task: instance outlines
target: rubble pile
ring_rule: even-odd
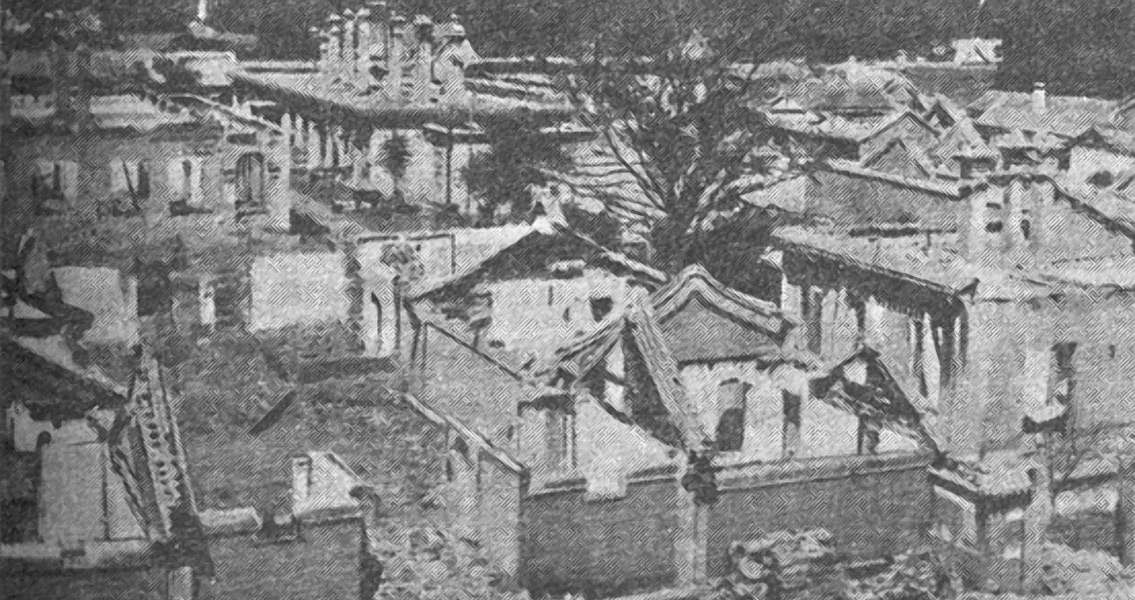
[[[830,598],[843,578],[839,560],[834,549],[832,535],[822,528],[803,532],[783,531],[774,533],[750,542],[735,542],[730,551],[731,570],[708,597],[715,600],[748,599],[759,600],[779,598]]]
[[[946,580],[946,571],[933,556],[926,554],[910,554],[898,556],[880,572],[864,578],[850,579],[845,580],[842,596],[843,600],[935,600],[943,596],[940,593]]]
[[[1126,577],[1122,566],[1116,557],[1102,551],[1074,550],[1064,545],[1054,544],[1045,544],[1042,548],[1039,557],[1041,561],[1040,592],[1051,595],[1070,594],[1085,595],[1110,593],[1121,588],[1127,589],[1131,583]]]
[[[428,526],[405,528],[395,526],[378,533],[374,546],[383,567],[383,580],[374,600],[441,600],[451,598],[478,598],[488,600],[528,600],[525,592],[503,590],[498,584],[499,574],[492,569],[489,562],[475,546],[443,530]]]

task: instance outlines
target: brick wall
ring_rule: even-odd
[[[360,597],[360,574],[362,522],[360,518],[336,523],[301,528],[300,536],[294,541],[274,542],[262,541],[252,534],[210,539],[210,553],[216,565],[215,583],[203,585],[200,597],[204,600],[309,600],[323,598],[342,600]]]
[[[731,542],[751,540],[778,530],[824,527],[834,534],[837,548],[856,558],[872,558],[891,555],[928,543],[927,533],[933,521],[933,492],[926,471],[930,456],[897,454],[871,457],[842,457],[766,465],[718,475],[724,492],[710,513],[707,537],[707,572],[710,577],[724,576],[728,564],[727,553]]]
[[[533,595],[568,590],[581,591],[590,597],[600,594],[616,595],[638,589],[669,586],[677,575],[674,550],[678,541],[680,488],[672,476],[628,482],[626,497],[616,500],[588,501],[583,484],[529,496],[521,506],[524,534],[522,548],[523,564],[522,583]]]
[[[41,600],[51,598],[74,600],[165,600],[166,586],[165,571],[161,568],[143,569],[31,572],[0,571],[0,600]]]

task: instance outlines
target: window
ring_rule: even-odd
[[[877,453],[878,446],[880,442],[880,429],[879,425],[876,421],[865,416],[861,415],[859,421],[857,439],[857,452],[861,455],[873,455]]]
[[[590,305],[593,318],[596,322],[603,320],[613,309],[614,303],[612,298],[608,297],[590,298]]]
[[[746,403],[749,384],[734,379],[723,382],[719,388],[719,416],[715,438],[718,450],[724,452],[739,451],[743,448],[744,439]]]
[[[1075,384],[1075,371],[1073,359],[1077,344],[1073,342],[1056,343],[1052,348],[1052,372],[1050,377],[1049,394],[1049,401],[1061,404],[1066,407],[1071,407]]]
[[[574,416],[565,412],[550,410],[547,413],[546,443],[547,447],[548,465],[552,470],[559,471],[575,468],[575,430]]]
[[[801,396],[786,390],[781,390],[784,420],[782,434],[782,444],[783,457],[791,458],[798,452],[800,443],[801,419]]]
[[[42,201],[48,201],[65,202],[75,197],[75,187],[78,171],[78,164],[71,162],[38,160],[36,164],[36,173],[32,176],[31,187],[32,196],[36,199]]]
[[[802,311],[805,323],[805,337],[807,349],[817,354],[822,352],[823,301],[824,295],[823,290],[815,288],[807,288],[802,295]]]
[[[925,364],[926,356],[924,323],[921,315],[910,317],[908,330],[911,352],[910,372],[914,381],[918,386],[918,391],[924,398],[928,392]]]
[[[150,196],[150,178],[148,161],[143,160],[137,161],[127,161],[116,158],[108,166],[111,184],[110,194],[116,198],[129,199],[133,209],[140,208],[139,203]]]

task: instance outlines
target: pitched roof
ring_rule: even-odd
[[[1130,156],[1135,156],[1135,135],[1122,129],[1106,124],[1097,124],[1069,143],[1069,145],[1093,145],[1097,144],[1113,152]]]
[[[96,367],[82,367],[73,360],[70,349],[59,336],[40,338],[18,337],[0,326],[0,406],[6,406],[11,399],[19,398],[35,420],[61,420],[81,418],[93,408],[113,408],[127,403],[127,390]]]
[[[774,235],[774,243],[780,248],[805,254],[828,257],[844,264],[854,265],[861,269],[916,282],[949,294],[957,294],[970,287],[976,278],[973,271],[960,255],[956,247],[952,252],[945,249],[938,253],[927,254],[922,251],[923,240],[912,236],[897,238],[877,238],[855,237],[828,232],[814,231],[800,227],[786,227],[778,230]],[[944,236],[957,244],[957,236]]]
[[[666,444],[690,449],[706,439],[677,377],[678,361],[720,358],[730,356],[765,356],[771,360],[811,363],[806,357],[800,357],[784,347],[787,335],[796,324],[782,315],[775,306],[722,285],[700,266],[694,265],[686,269],[663,288],[651,295],[648,302],[608,321],[589,335],[557,350],[554,359],[538,373],[543,376],[565,374],[576,381],[600,366],[612,350],[621,345],[626,357],[628,386],[640,389],[658,406],[632,406],[626,410],[607,406],[613,414],[645,427]],[[709,326],[714,322],[727,324],[727,329],[718,331]],[[659,422],[663,415],[669,417],[668,425]],[[685,320],[692,314],[694,321]]]
[[[651,295],[650,302],[665,339],[680,362],[720,359],[730,357],[765,355],[780,360],[786,357],[782,349],[785,339],[796,323],[783,315],[774,305],[725,286],[715,279],[701,265],[692,265],[673,278],[669,284]]]
[[[929,150],[930,156],[938,162],[943,163],[957,156],[962,152],[971,152],[977,157],[997,158],[1001,156],[986,144],[970,118],[963,118],[943,132],[936,145]]]
[[[601,397],[595,399],[609,412],[621,420],[643,427],[663,443],[687,450],[701,449],[709,438],[703,430],[680,382],[677,363],[670,351],[657,324],[651,306],[637,306],[611,320],[590,335],[558,351],[551,370],[568,374],[577,381],[601,365],[611,351],[617,346],[623,347],[626,385],[638,393],[628,394],[625,407],[614,406]]]
[[[825,162],[823,168],[830,171],[856,177],[870,179],[894,185],[913,189],[953,198],[961,198],[963,194],[963,188],[957,184],[925,179],[912,178],[867,168],[851,161],[832,159]]]
[[[586,236],[573,231],[560,222],[544,219],[540,219],[518,237],[509,237],[504,245],[494,248],[492,252],[483,254],[464,265],[462,271],[440,278],[420,282],[408,296],[412,301],[465,288],[486,277],[512,277],[521,272],[532,272],[545,268],[553,256],[560,260],[581,258],[590,263],[605,266],[615,272],[628,274],[652,285],[663,284],[667,278],[666,274],[622,254],[603,247]]]
[[[1039,111],[1034,109],[1033,96],[1029,93],[990,91],[976,104],[988,106],[975,121],[978,125],[1006,130],[1024,130],[1034,132],[1049,132],[1065,137],[1075,137],[1097,124],[1108,122],[1117,105],[1114,101],[1092,98],[1048,95],[1045,100],[1045,107]]]

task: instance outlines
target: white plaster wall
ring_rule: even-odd
[[[801,446],[798,457],[811,457],[851,455],[857,454],[858,418],[848,412],[836,408],[822,400],[805,396],[802,401],[801,422]]]
[[[587,271],[582,277],[564,280],[544,280],[530,279],[495,282],[488,286],[493,299],[492,323],[484,338],[488,340],[501,340],[508,348],[518,351],[542,354],[578,335],[582,335],[594,329],[596,324],[591,312],[590,298],[610,296],[614,304],[613,312],[620,310],[625,300],[626,281],[602,271]]]
[[[1086,180],[1097,172],[1105,170],[1110,171],[1114,176],[1135,166],[1135,158],[1114,153],[1104,149],[1090,148],[1077,146],[1072,148],[1069,167],[1069,176],[1072,181],[1086,185]]]
[[[138,329],[136,285],[133,279],[123,276],[118,270],[101,267],[61,267],[54,269],[54,274],[63,294],[64,302],[91,312],[95,318],[93,325],[85,334],[84,340],[97,343],[124,343],[130,345],[138,343]]]
[[[338,251],[306,254],[281,254],[255,258],[251,270],[252,306],[251,310],[250,329],[256,331],[293,325],[346,320],[348,304],[346,291],[348,282],[344,271],[343,256]]]
[[[587,478],[589,491],[601,495],[620,495],[624,489],[626,475],[646,468],[667,464],[670,460],[667,447],[638,427],[627,425],[617,420],[595,402],[581,401],[577,403],[577,451],[580,472]]]

